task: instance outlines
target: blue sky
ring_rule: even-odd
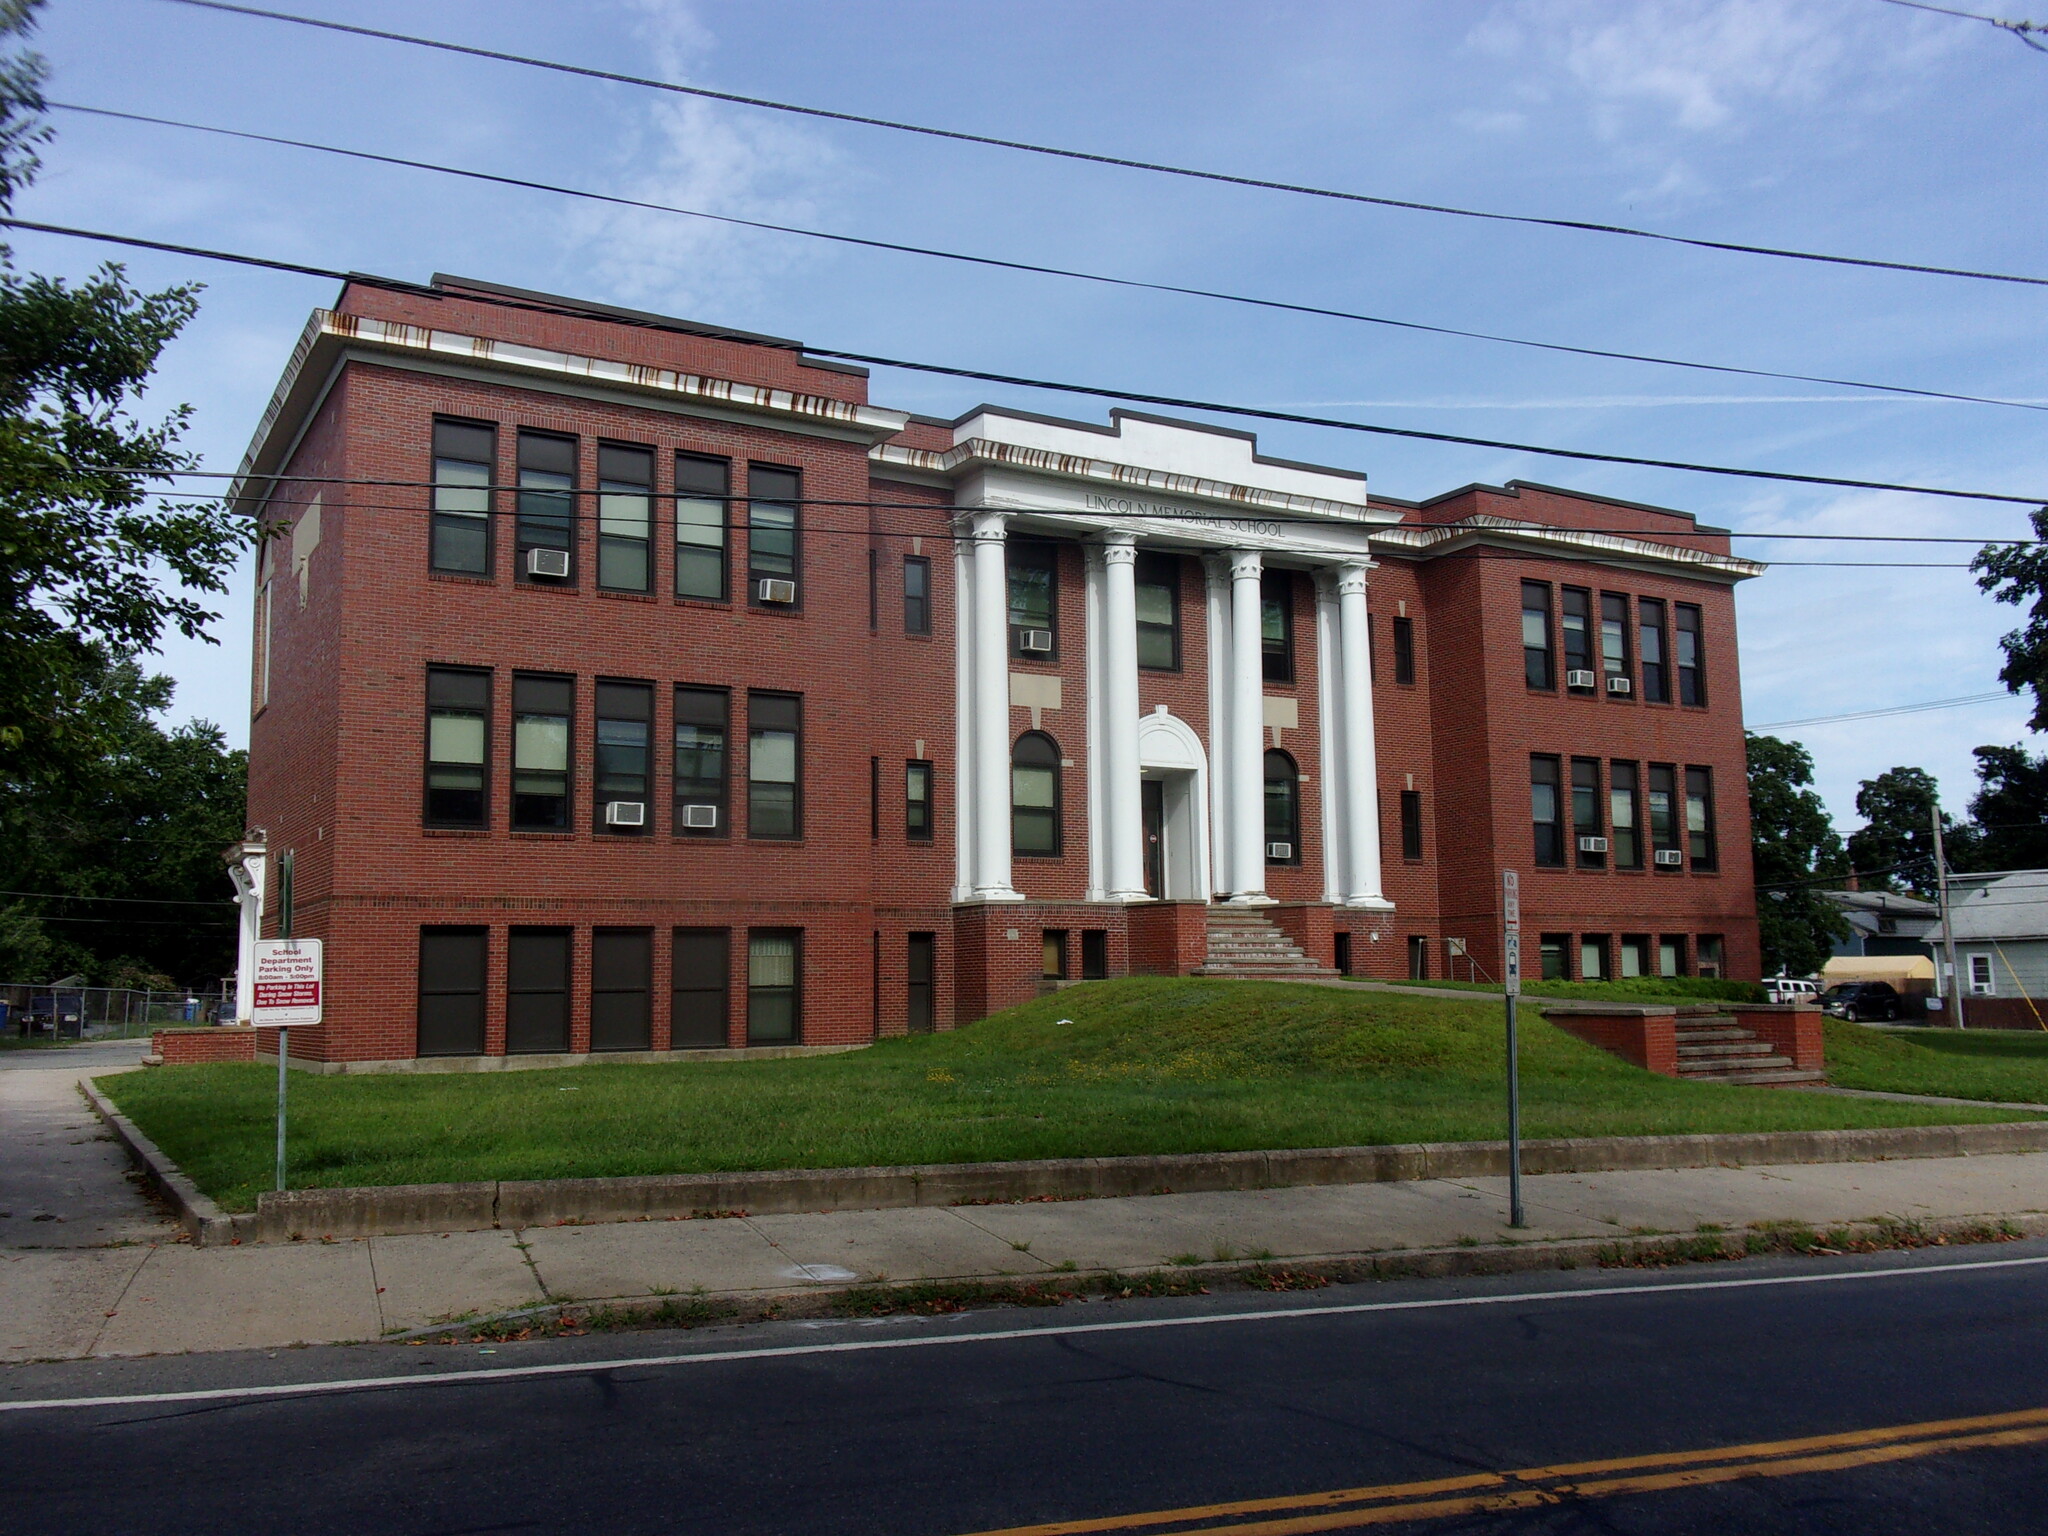
[[[2048,59],[1994,29],[1867,0],[1444,3],[981,0],[584,0],[304,0],[309,14],[832,108],[1400,198],[1649,227],[1686,235],[2019,273],[2047,271]],[[54,99],[333,143],[743,216],[1583,345],[2047,402],[2041,370],[2048,290],[1823,266],[1312,200],[787,117],[148,0],[52,0],[41,36]],[[1589,360],[873,252],[58,112],[58,136],[19,216],[420,280],[437,270],[659,310],[838,348],[1575,448],[2048,496],[2043,414]],[[1829,569],[1782,565],[1740,591],[1746,715],[1752,724],[1989,692],[2016,612],[1980,595],[1964,569]],[[2024,508],[1763,484],[1267,425],[1267,452],[1364,469],[1379,493],[1412,498],[1514,476],[1682,508],[1738,530],[2008,536],[2025,532]],[[194,404],[193,445],[212,469],[234,467],[309,309],[332,301],[330,283],[130,252],[138,282],[205,281],[202,313],[167,355],[150,405]],[[2024,704],[1802,729],[1832,811],[1849,826],[1856,781],[1903,762],[1936,772],[1952,811],[1968,799],[1973,745],[2026,740]],[[247,571],[209,647],[168,645],[178,709],[246,735]],[[1102,404],[879,370],[877,402],[949,416],[984,398],[1099,419]],[[1968,561],[1968,547],[1747,543],[1759,559]],[[103,250],[56,237],[16,236],[18,266],[79,276]]]

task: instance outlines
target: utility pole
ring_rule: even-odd
[[[1965,1028],[1963,1008],[1963,979],[1957,967],[1957,959],[1951,922],[1940,808],[1937,800],[1931,810],[1934,849],[1937,871],[1938,905],[1942,925],[1949,976],[1949,994],[1950,1022],[1954,1028]]]

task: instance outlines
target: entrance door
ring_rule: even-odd
[[[1156,899],[1165,895],[1165,842],[1166,828],[1164,782],[1155,778],[1141,779],[1142,816],[1145,848],[1145,881],[1147,892]]]

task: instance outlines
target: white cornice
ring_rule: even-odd
[[[1732,581],[1763,575],[1768,568],[1764,563],[1623,534],[1560,529],[1477,513],[1450,526],[1423,528],[1398,526],[1374,529],[1373,543],[1390,553],[1405,553],[1425,559],[1455,552],[1475,544],[1534,548],[1566,558],[1604,557],[1613,561],[1679,567],[1704,578]]]
[[[961,442],[946,450],[915,449],[885,442],[869,450],[870,463],[878,470],[952,479],[965,470],[996,466],[1133,491],[1150,491],[1249,508],[1354,522],[1390,522],[1392,515],[1366,505],[1299,495],[976,437]]]
[[[332,365],[322,366],[323,354],[348,352],[523,375],[538,382],[599,388],[643,395],[720,414],[737,414],[791,430],[875,440],[899,433],[910,421],[909,413],[646,365],[534,347],[507,341],[317,309],[301,336],[247,452],[231,495],[244,494],[243,480],[253,472],[280,468],[292,445],[274,441],[280,429],[295,432],[325,386]]]

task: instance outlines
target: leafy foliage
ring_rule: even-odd
[[[1835,940],[1847,935],[1849,925],[1839,909],[1822,894],[1821,879],[1842,871],[1846,860],[1842,843],[1815,788],[1812,757],[1801,744],[1750,732],[1746,737],[1755,875],[1758,886],[1758,916],[1765,974],[1809,974],[1820,970]]]
[[[1993,594],[1998,601],[2021,607],[2029,614],[2026,622],[2000,639],[2006,660],[1998,676],[2014,694],[2032,689],[2035,704],[2028,728],[2037,731],[2048,730],[2048,506],[2029,514],[2035,542],[2023,545],[1985,546],[1972,561],[1980,589]]]
[[[1932,775],[1922,768],[1899,766],[1860,784],[1855,807],[1867,824],[1848,838],[1848,855],[1855,870],[1868,872],[1860,882],[1866,889],[1901,891],[1923,897],[1933,894],[1936,882],[1932,820],[1938,800],[1938,787]],[[1945,839],[1952,835],[1953,822],[1944,811],[1941,820]]]
[[[1978,870],[2048,869],[2048,754],[2035,758],[2019,745],[2007,747],[1983,746],[1975,749],[1979,787],[1969,806],[1971,823],[1959,829],[1951,860],[1953,867]]]

